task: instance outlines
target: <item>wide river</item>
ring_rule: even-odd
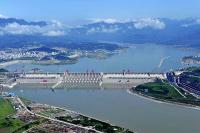
[[[49,88],[49,86],[23,85],[14,87],[11,91],[16,93],[17,95],[22,96],[37,102],[63,107],[95,117],[112,123],[121,126],[131,129],[139,133],[200,133],[200,110],[183,107],[178,105],[161,103],[153,101],[128,93],[126,89],[116,89],[114,86],[113,89],[104,89],[91,85],[77,85],[65,87],[57,89],[53,93]],[[118,72],[124,69],[139,72],[143,72],[168,71],[172,69],[174,70],[185,66],[181,64],[181,58],[186,55],[195,55],[199,52],[195,50],[187,50],[163,46],[159,45],[147,44],[145,45],[137,45],[119,54],[106,59],[99,60],[95,59],[82,58],[77,64],[69,65],[54,65],[48,66],[25,64],[18,64],[7,67],[9,70],[13,71],[23,69],[27,71],[36,67],[48,72],[59,71],[61,72],[67,69],[71,71],[82,71],[91,70],[107,72]]]

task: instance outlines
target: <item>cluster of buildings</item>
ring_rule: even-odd
[[[48,121],[38,126],[27,131],[27,133],[39,132],[44,130],[49,132],[62,133],[97,133],[93,130],[86,130],[86,129],[75,126],[70,125],[54,121],[48,120]]]
[[[61,109],[56,109],[46,105],[46,106],[42,104],[33,104],[30,108],[28,105],[28,107],[22,102],[20,98],[17,97],[14,93],[6,92],[1,92],[1,97],[2,95],[5,99],[9,100],[13,107],[16,111],[16,114],[13,116],[12,117],[21,121],[25,123],[24,128],[25,129],[27,133],[33,133],[42,131],[49,132],[69,133],[73,133],[78,132],[83,133],[94,133],[98,132],[98,131],[80,126],[58,120],[54,118],[36,114],[37,113],[42,112],[42,110],[54,114],[54,112],[55,112],[59,113],[60,111],[63,112]],[[65,112],[69,115],[73,112],[64,111]],[[33,123],[34,127],[32,127],[27,125],[32,125]],[[19,129],[14,130],[17,132],[18,130]]]
[[[72,50],[61,48],[57,48],[53,49],[53,48],[44,47],[34,48],[32,49],[28,47],[26,48],[12,48],[0,50],[0,62],[3,62],[17,60],[30,60],[35,59],[39,61],[40,60],[47,59],[44,57],[47,57],[53,60],[57,54],[59,59],[61,56],[65,56],[67,58],[72,59],[76,59],[82,57],[100,58],[105,58],[109,56],[114,53],[110,51],[106,50],[89,50],[91,51],[77,49]]]
[[[200,64],[200,56],[187,56],[189,57],[185,57],[182,59],[183,63],[188,64]]]
[[[191,94],[197,98],[200,98],[200,88],[199,81],[196,79],[200,78],[197,76],[193,76],[191,72],[191,75],[186,73],[182,73],[178,75],[173,72],[169,72],[171,73],[167,73],[167,77],[168,81],[174,83],[180,88],[186,92],[190,93]]]
[[[14,87],[15,84],[16,86],[16,76],[18,75],[14,74],[11,74],[7,72],[0,72],[0,89],[6,87],[6,88],[10,88]],[[2,69],[0,69],[0,70],[4,70]]]
[[[35,121],[39,119],[39,117],[28,112],[25,106],[26,105],[23,105],[21,101],[14,93],[6,92],[2,92],[1,94],[5,99],[9,100],[11,104],[16,111],[16,114],[12,117],[18,119],[25,123],[30,123]]]
[[[17,59],[32,58],[41,58],[47,55],[49,55],[45,52],[29,51],[22,49],[9,49],[5,50],[1,50],[0,53],[0,60],[4,60],[5,61]]]

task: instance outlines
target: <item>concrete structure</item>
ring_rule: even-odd
[[[129,84],[133,86],[136,86],[141,84],[155,81],[157,78],[162,79],[166,79],[166,75],[163,73],[104,73],[103,76],[102,83],[105,84]]]
[[[98,83],[102,82],[103,73],[64,73],[63,78],[63,82],[66,83]]]
[[[62,81],[61,75],[59,74],[53,73],[55,74],[49,73],[51,74],[47,73],[23,73],[18,75],[20,76],[16,78],[16,82],[19,83],[50,83],[54,84],[60,81],[61,79]]]
[[[37,83],[46,84],[55,84],[51,87],[54,88],[55,88],[61,85],[65,85],[70,83],[79,84],[77,83],[100,84],[98,85],[107,84],[127,84],[131,86],[136,86],[140,84],[151,82],[155,81],[157,78],[162,79],[166,79],[167,77],[165,73],[93,73],[95,72],[89,73],[73,73],[66,72],[62,73],[17,73],[18,76],[16,76],[16,83],[22,84],[25,83],[32,83],[39,84]]]

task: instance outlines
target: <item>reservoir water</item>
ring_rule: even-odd
[[[196,50],[184,50],[168,46],[158,45],[148,44],[144,44],[146,45],[134,45],[134,46],[119,54],[113,56],[106,59],[102,59],[100,60],[92,58],[81,58],[78,63],[70,65],[45,65],[19,64],[13,65],[8,67],[9,70],[11,70],[15,71],[16,69],[20,70],[21,69],[28,71],[32,69],[33,68],[40,68],[41,70],[55,72],[59,72],[57,71],[63,72],[67,69],[68,70],[77,72],[77,71],[81,72],[80,71],[84,72],[87,70],[92,70],[100,72],[121,72],[124,68],[125,70],[130,69],[131,71],[140,72],[147,72],[164,71],[168,71],[171,69],[177,69],[184,66],[181,62],[181,58],[185,56],[191,55],[195,55],[199,52]]]
[[[113,89],[104,89],[94,85],[79,85],[69,86],[57,89],[53,93],[49,87],[49,86],[42,85],[38,86],[34,85],[20,85],[10,90],[18,95],[32,100],[38,102],[67,108],[100,119],[110,122],[117,125],[131,129],[139,133],[200,133],[200,110],[193,109],[173,104],[167,104],[159,102],[155,102],[135,95],[129,94],[126,89],[116,89],[114,86]],[[80,59],[79,63],[71,65],[54,65],[48,66],[25,64],[18,64],[7,67],[9,70],[13,71],[17,69],[31,70],[33,68],[37,67],[45,71],[64,71],[67,69],[71,71],[84,71],[93,69],[96,71],[116,72],[121,71],[124,69],[128,69],[139,72],[167,71],[171,69],[177,69],[185,66],[181,64],[181,57],[188,55],[194,55],[198,54],[198,51],[187,51],[180,49],[158,45],[143,45],[139,46],[133,47],[122,53],[113,56],[107,59],[101,60],[84,58]]]

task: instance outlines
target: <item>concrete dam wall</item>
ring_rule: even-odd
[[[127,84],[131,86],[136,86],[141,84],[155,81],[157,78],[161,79],[165,79],[166,77],[164,73],[22,73],[24,74],[19,74],[17,78],[16,77],[16,82],[21,84],[25,83],[38,84],[54,84],[52,88],[55,88],[61,85],[64,86],[65,86],[68,84],[80,84],[78,83],[91,84],[108,85],[117,84]]]

